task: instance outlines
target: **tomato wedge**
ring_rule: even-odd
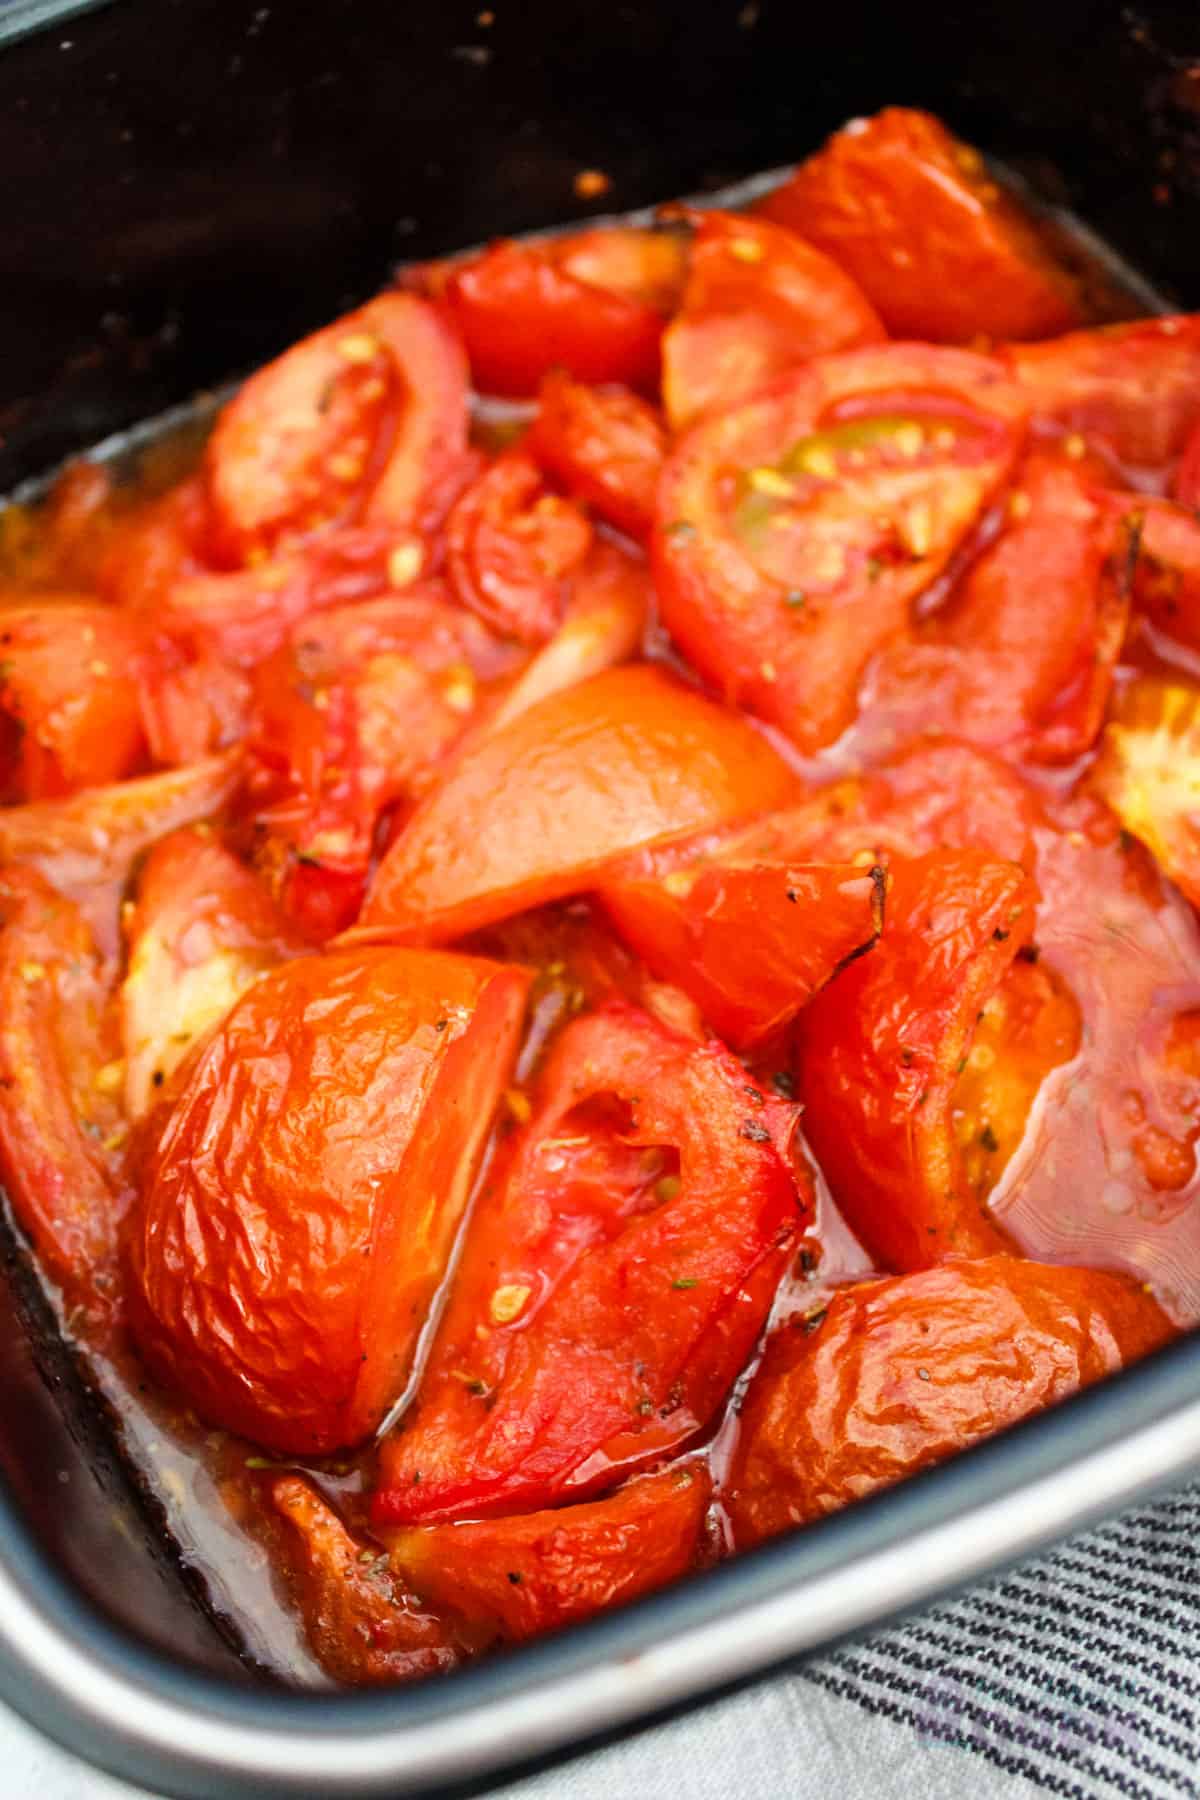
[[[467,452],[467,370],[460,343],[438,311],[414,294],[386,293],[306,339],[250,378],[220,415],[206,450],[206,469],[218,536],[227,555],[236,562],[327,525],[356,523],[425,533],[438,524]]]
[[[578,506],[546,490],[536,461],[523,450],[512,450],[499,457],[458,500],[447,524],[447,569],[459,600],[493,629],[524,644],[539,644],[552,636],[566,604],[567,579],[584,560],[593,538],[590,525]]]
[[[940,851],[891,866],[883,936],[876,948],[818,995],[801,1019],[798,1089],[806,1107],[806,1133],[846,1220],[876,1257],[892,1269],[922,1268],[952,1253],[980,1255],[1005,1247],[1003,1239],[971,1190],[953,1117],[956,1085],[966,1069],[980,1016],[1033,931],[1036,888],[1020,868],[976,851]]]
[[[666,316],[673,312],[679,303],[690,256],[686,239],[678,230],[620,226],[599,226],[544,241],[543,247],[562,270],[579,281],[643,303]]]
[[[295,1474],[274,1477],[270,1489],[270,1505],[279,1525],[275,1534],[289,1585],[300,1609],[310,1644],[329,1674],[346,1683],[384,1684],[449,1671],[462,1659],[446,1624],[424,1609],[390,1570],[387,1554],[361,1545],[308,1481]]]
[[[698,1045],[624,1003],[615,1002],[574,1021],[558,1039],[540,1079],[534,1117],[508,1144],[504,1168],[481,1198],[419,1391],[415,1414],[384,1442],[372,1516],[378,1526],[520,1511],[587,1494],[683,1445],[710,1421],[754,1345],[812,1190],[789,1156],[797,1109],[769,1099],[731,1054],[716,1042]]]
[[[600,890],[601,900],[623,937],[658,976],[677,985],[695,1001],[712,1031],[739,1051],[754,1048],[787,1025],[838,969],[874,944],[882,924],[885,875],[856,867],[737,861],[722,858],[706,866],[609,884]]]
[[[656,411],[628,389],[588,387],[571,379],[564,371],[553,370],[541,381],[537,416],[525,442],[529,451],[553,478],[606,521],[638,541],[648,538],[653,522],[658,483],[666,453],[667,435]]]
[[[331,956],[302,958],[264,975],[242,995],[201,1052],[150,1156],[130,1239],[132,1321],[147,1361],[208,1420],[283,1452],[321,1453],[359,1440],[376,1427],[403,1387],[418,1335],[444,1269],[517,1045],[530,977],[525,971],[457,956],[371,948]]]
[[[1162,473],[1183,448],[1200,417],[1200,314],[1143,320],[1069,334],[1042,344],[1012,346],[1001,351],[1014,377],[1026,391],[1034,414],[1057,422],[1134,469]]]
[[[477,258],[457,266],[446,281],[442,303],[466,345],[475,382],[484,392],[512,396],[532,396],[547,371],[559,365],[579,380],[592,383],[623,382],[640,389],[652,388],[657,379],[663,314],[642,298],[579,278],[552,245],[499,242]]]
[[[702,416],[737,404],[813,357],[881,341],[886,335],[875,311],[853,279],[834,261],[782,225],[722,211],[691,211],[694,238],[682,306],[663,338],[663,401],[669,423],[676,432]]]
[[[758,203],[758,210],[816,245],[854,278],[894,335],[953,343],[973,342],[981,335],[1019,339],[1049,337],[1083,322],[1077,286],[1050,254],[1028,216],[995,184],[978,153],[957,139],[931,114],[892,106],[867,119],[856,119],[839,131],[785,183]]]
[[[1108,496],[1116,528],[1123,535],[1135,609],[1157,629],[1188,649],[1200,651],[1200,520],[1185,506],[1141,495],[1115,494]]]
[[[692,428],[669,458],[659,490],[653,557],[663,619],[681,648],[726,696],[780,726],[806,751],[828,744],[854,719],[859,682],[873,652],[908,631],[912,603],[945,567],[1011,471],[1023,436],[1023,403],[997,362],[959,351],[888,345],[819,359],[757,399]]]
[[[596,886],[607,867],[639,845],[679,837],[769,808],[794,794],[797,784],[784,762],[748,724],[649,666],[614,669],[539,702],[465,752],[411,818],[385,856],[371,889],[361,924],[391,938],[443,942],[517,911]]]
[[[0,606],[0,709],[8,730],[0,776],[11,797],[35,801],[60,797],[133,773],[144,756],[145,746],[138,694],[138,671],[144,645],[136,624],[120,611],[82,596],[39,595],[33,602],[13,596]]]
[[[128,961],[120,999],[125,1064],[124,1097],[127,1116],[136,1123],[168,1091],[171,1078],[197,1042],[222,1020],[240,995],[263,973],[295,948],[263,884],[204,827],[189,827],[167,835],[154,846],[140,871],[136,897],[125,922]]]
[[[98,1312],[110,1313],[118,1306],[117,1234],[130,1195],[119,1157],[126,1134],[119,1109],[120,1065],[110,980],[81,912],[33,871],[4,867],[0,881],[0,1174],[17,1216],[51,1278]]]
[[[1048,1266],[998,1255],[843,1288],[829,1295],[820,1310],[789,1322],[772,1337],[745,1399],[736,1450],[723,1496],[737,1547],[743,1548],[832,1511],[919,1471],[1141,1358],[1172,1336],[1168,1321],[1147,1290],[1127,1278],[1083,1268]]]
[[[631,1482],[613,1495],[593,1502],[495,1520],[474,1521],[388,1532],[392,1562],[419,1593],[468,1621],[489,1628],[500,1640],[517,1641],[573,1623],[660,1587],[697,1565],[712,1481],[701,1465],[684,1464]]]
[[[877,726],[885,719],[898,736],[933,724],[964,738],[1039,762],[1070,763],[1091,747],[1101,727],[1129,617],[1133,577],[1129,535],[1111,516],[1105,499],[1067,458],[1039,453],[1022,465],[1004,529],[968,572],[953,599],[908,641],[886,649],[868,678],[862,702],[864,716]]]
[[[78,903],[103,953],[114,954],[119,944],[117,908],[136,861],[157,839],[180,827],[218,814],[232,798],[241,780],[242,753],[233,751],[181,769],[84,791],[67,799],[0,809],[0,865],[18,865],[39,871],[57,891]]]
[[[1123,1270],[1149,1284],[1174,1322],[1188,1325],[1200,1317],[1200,1225],[1194,1200],[1200,1189],[1196,1152],[1200,1123],[1200,937],[1191,908],[1161,880],[1141,848],[1106,810],[1080,799],[1066,809],[1057,829],[1038,832],[1037,880],[1042,895],[1036,929],[1040,961],[1073,995],[1081,1021],[1079,1053],[1042,1082],[1035,1114],[989,1203],[994,1218],[1024,1254],[1048,1261],[1080,1261]]]

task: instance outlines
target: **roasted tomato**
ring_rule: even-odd
[[[371,948],[292,962],[264,976],[243,994],[199,1056],[152,1152],[130,1238],[131,1312],[146,1357],[205,1418],[280,1451],[320,1453],[359,1440],[375,1427],[402,1390],[416,1341],[445,1266],[516,1048],[529,981],[528,972],[450,955]]]
[[[999,1255],[840,1289],[815,1313],[791,1320],[773,1336],[743,1404],[738,1442],[724,1494],[735,1542],[740,1549],[846,1505],[927,1467],[1140,1358],[1170,1338],[1170,1325],[1147,1290],[1124,1277],[1071,1267],[1047,1266]]]
[[[463,734],[488,687],[508,669],[512,658],[474,618],[453,605],[443,585],[431,582],[391,595],[329,610],[296,626],[286,648],[254,671],[255,713],[249,740],[259,830],[268,834],[257,850],[288,915],[311,940],[321,942],[353,922],[362,903],[379,820],[385,809],[424,790],[438,764]]]
[[[607,867],[640,845],[687,835],[777,805],[796,791],[796,780],[776,752],[747,723],[652,668],[640,666],[612,670],[539,702],[465,752],[413,816],[387,853],[371,888],[362,924],[390,937],[442,942],[519,910],[595,886]]]
[[[1056,1261],[1083,1261],[1125,1270],[1150,1284],[1176,1323],[1200,1318],[1200,1230],[1196,1144],[1200,1134],[1200,936],[1191,909],[1163,883],[1142,850],[1105,810],[1079,799],[1068,808],[1059,829],[1038,832],[1037,881],[1042,894],[1036,926],[1039,962],[1073,998],[1081,1019],[1079,1053],[1044,1079],[1030,1125],[990,1201],[994,1218],[1025,1254]]]
[[[658,483],[666,452],[667,440],[663,424],[653,408],[626,388],[592,388],[577,382],[560,369],[546,375],[539,390],[538,412],[525,445],[545,470],[571,494],[591,507],[600,517],[638,541],[648,537],[653,521]]]
[[[1174,498],[1181,506],[1195,513],[1200,507],[1200,420],[1189,433],[1173,477],[1171,491]]]
[[[1092,746],[1102,723],[1128,621],[1132,585],[1128,535],[1112,517],[1105,498],[1061,455],[1036,455],[1025,464],[1009,501],[1007,523],[996,540],[976,561],[952,599],[907,641],[886,649],[867,679],[862,702],[864,716],[904,736],[930,725],[1037,762],[1072,762]],[[1056,596],[1053,608],[1045,605],[1048,591]]]
[[[1140,495],[1116,494],[1109,497],[1117,531],[1123,536],[1130,589],[1136,610],[1157,629],[1192,651],[1200,651],[1200,520],[1185,506]]]
[[[222,412],[207,446],[206,467],[217,532],[226,554],[237,562],[322,527],[359,522],[398,531],[426,532],[439,522],[467,451],[467,369],[460,343],[437,310],[413,294],[387,293],[309,337],[250,378]]]
[[[14,595],[0,604],[0,707],[5,727],[0,780],[10,797],[38,801],[62,796],[133,773],[144,756],[145,746],[138,696],[139,663],[144,645],[136,625],[120,611],[82,596],[43,596],[29,603]]]
[[[1200,315],[1150,319],[1069,334],[1043,344],[1014,346],[1003,353],[1015,378],[1027,392],[1034,415],[1055,420],[1132,468],[1161,472],[1181,452],[1200,416]]]
[[[119,1155],[126,1135],[118,1104],[121,1069],[110,978],[79,910],[30,870],[3,868],[0,881],[0,1179],[47,1272],[74,1298],[107,1311],[117,1305],[116,1233],[129,1196]]]
[[[210,558],[211,516],[206,482],[197,474],[155,498],[136,506],[112,535],[98,569],[96,583],[101,594],[141,618],[154,624],[173,584],[202,569]]]
[[[119,941],[117,910],[136,861],[157,839],[180,827],[218,814],[235,793],[241,777],[241,753],[233,752],[185,768],[85,791],[66,799],[0,809],[0,864],[35,868],[63,895],[77,901],[104,954],[115,954]]]
[[[842,1212],[869,1249],[889,1268],[922,1268],[952,1253],[983,1254],[1002,1246],[1003,1240],[971,1187],[955,1115],[957,1083],[967,1069],[978,1022],[1033,929],[1036,889],[1020,868],[977,851],[940,851],[891,866],[883,938],[875,949],[822,992],[802,1017],[798,1084],[806,1109],[806,1132]],[[970,1121],[967,1137],[976,1138],[989,1121]]]
[[[426,1610],[391,1571],[387,1553],[361,1544],[308,1482],[295,1474],[275,1477],[270,1486],[270,1504],[278,1525],[275,1534],[289,1585],[303,1617],[310,1643],[329,1675],[348,1684],[390,1683],[450,1670],[460,1661],[459,1651],[445,1625]]]
[[[504,1168],[481,1198],[420,1388],[414,1417],[384,1442],[372,1517],[378,1526],[502,1513],[588,1495],[685,1444],[710,1422],[754,1345],[812,1190],[789,1154],[796,1109],[768,1098],[724,1047],[683,1038],[636,1009],[615,1002],[574,1022],[558,1040],[541,1077],[534,1116],[507,1146]]]
[[[985,336],[1019,339],[1046,337],[1082,323],[1076,286],[1055,261],[1025,214],[993,181],[978,152],[954,138],[936,118],[918,111],[893,107],[842,128],[782,186],[759,203],[758,210],[816,244],[855,279],[893,335],[962,344]]]
[[[685,236],[673,227],[666,229],[599,226],[544,241],[543,247],[562,270],[579,281],[637,301],[665,315],[672,313],[679,303],[688,265],[689,252]]]
[[[451,513],[447,528],[448,573],[459,599],[493,629],[526,644],[538,644],[550,637],[561,619],[567,596],[567,580],[585,559],[593,535],[586,517],[575,504],[546,490],[537,463],[523,450],[510,450],[496,460],[462,496]]]
[[[698,1563],[711,1480],[702,1466],[685,1463],[660,1473],[637,1478],[614,1494],[598,1501],[511,1517],[404,1529],[385,1533],[391,1548],[390,1560],[417,1592],[504,1640],[517,1641],[572,1623],[633,1599],[683,1575]]]
[[[657,306],[638,296],[579,277],[552,244],[498,242],[480,256],[456,267],[445,284],[442,303],[466,345],[475,382],[484,391],[500,395],[534,395],[542,376],[559,365],[579,380],[592,383],[623,382],[640,389],[652,388],[657,379],[664,316]],[[592,270],[593,260],[579,265]]]
[[[487,719],[487,730],[495,731],[538,702],[630,660],[641,646],[653,597],[649,573],[643,560],[611,543],[598,540],[573,580],[571,593],[559,629],[531,660]]]
[[[873,652],[907,632],[913,601],[939,575],[1009,474],[1021,443],[1023,404],[997,362],[963,352],[903,345],[851,352],[818,360],[755,400],[691,429],[668,460],[660,488],[653,552],[663,620],[683,650],[727,696],[782,727],[803,750],[827,744],[854,719],[859,681]]]
[[[672,429],[678,431],[701,416],[741,403],[779,376],[819,355],[881,341],[886,335],[876,313],[851,276],[820,251],[784,227],[733,213],[699,210],[690,215],[695,232],[681,310],[669,326],[663,339],[663,401]]]
[[[246,988],[295,948],[263,884],[204,827],[189,827],[160,839],[140,870],[136,898],[126,917],[127,969],[120,997],[125,1064],[124,1097],[127,1116],[135,1122],[150,1110],[196,1042],[221,1021]]]
[[[677,985],[695,1001],[712,1030],[737,1050],[754,1048],[787,1024],[844,964],[871,947],[882,925],[885,873],[854,867],[742,861],[721,858],[698,867],[630,877],[601,888],[601,899],[621,934],[658,976]]]
[[[1144,843],[1163,872],[1180,887],[1193,905],[1200,906],[1200,694],[1193,687],[1141,675],[1126,690],[1107,729],[1091,778],[1126,830]]]

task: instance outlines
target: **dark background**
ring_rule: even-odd
[[[116,0],[16,43],[0,54],[0,492],[64,453],[252,364],[371,290],[397,259],[584,213],[633,206],[797,158],[846,117],[893,101],[925,105],[1024,172],[1051,198],[1070,203],[1183,302],[1200,295],[1200,72],[1200,22],[1194,2],[1136,9],[1070,0],[1011,0],[1003,6],[809,3],[805,0],[493,1],[494,22],[459,0],[283,0]],[[572,179],[584,167],[607,171],[612,193],[588,209],[573,198]]]

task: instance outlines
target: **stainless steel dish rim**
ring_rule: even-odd
[[[478,1777],[635,1722],[871,1626],[1095,1520],[1200,1466],[1200,1338],[1192,1336],[1116,1379],[892,1491],[609,1617],[449,1677],[394,1691],[323,1698],[240,1688],[171,1664],[93,1615],[42,1557],[6,1496],[0,1506],[0,1692],[45,1732],[119,1774],[144,1778],[150,1769],[171,1794],[211,1794],[217,1774],[223,1795],[416,1793]]]

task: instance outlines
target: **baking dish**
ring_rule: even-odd
[[[395,258],[571,215],[577,171],[602,167],[621,206],[735,177],[803,150],[846,113],[900,97],[930,105],[1027,172],[1049,199],[1070,202],[1158,280],[1189,299],[1190,93],[1180,12],[1138,22],[1070,9],[1023,39],[1010,9],[1002,23],[914,14],[890,24],[867,10],[839,22],[662,7],[632,16],[470,14],[396,22],[375,6],[347,5],[309,20],[298,9],[120,4],[56,23],[12,49],[0,65],[0,142],[19,182],[5,245],[10,316],[1,411],[5,485],[256,360],[371,287]],[[884,1501],[559,1642],[410,1694],[329,1701],[255,1690],[219,1633],[194,1606],[124,1480],[14,1257],[10,1384],[28,1403],[13,1409],[2,1452],[15,1506],[4,1522],[9,1692],[46,1725],[108,1763],[172,1791],[210,1792],[217,1768],[227,1791],[403,1791],[466,1778],[690,1697],[883,1616],[1181,1470],[1197,1449],[1189,1343],[1102,1393]],[[1081,89],[1059,95],[1054,72],[1083,44],[1089,57]],[[137,1649],[86,1613],[89,1600],[154,1647]],[[65,1588],[28,1541],[32,1527],[83,1596]]]

